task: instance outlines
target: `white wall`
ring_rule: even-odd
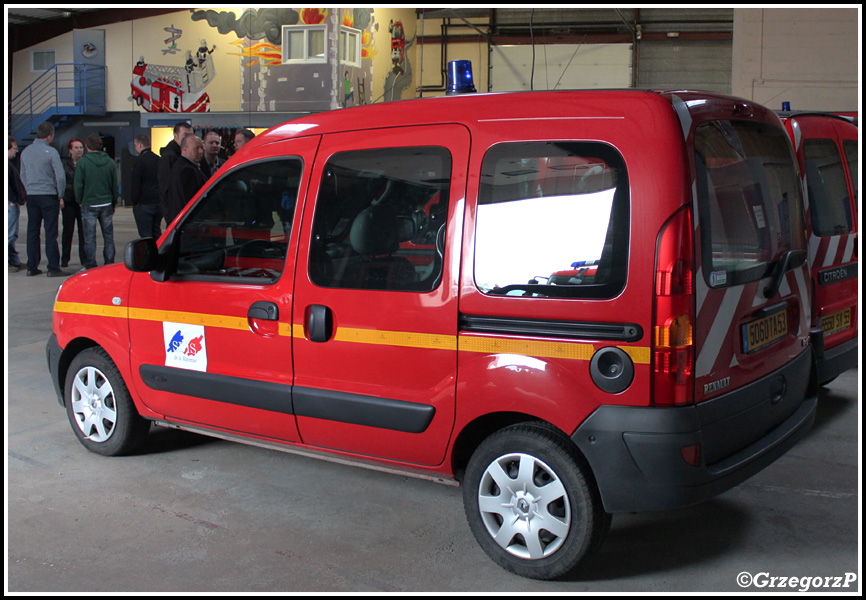
[[[857,110],[861,53],[858,31],[861,12],[856,8],[765,8],[761,9],[739,8],[734,11],[732,95],[754,100],[772,109],[781,109],[783,101],[790,101],[792,110]]]

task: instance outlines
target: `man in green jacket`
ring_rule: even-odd
[[[113,216],[117,198],[117,176],[115,162],[103,150],[103,143],[101,137],[94,133],[87,137],[85,144],[87,152],[78,162],[75,169],[74,190],[76,201],[81,205],[83,229],[85,241],[86,269],[95,268],[97,264],[96,259],[96,223],[99,222],[104,242],[103,257],[106,264],[113,264],[115,257],[113,226]]]

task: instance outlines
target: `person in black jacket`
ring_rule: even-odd
[[[131,198],[133,205],[133,212],[139,236],[143,238],[150,237],[157,239],[161,234],[160,222],[163,216],[158,183],[158,172],[159,158],[150,149],[151,144],[149,136],[145,134],[139,134],[134,139],[134,144],[138,157],[133,164],[131,180]]]
[[[174,139],[160,150],[160,157],[158,169],[158,175],[160,198],[161,205],[163,213],[166,218],[166,225],[170,225],[169,212],[169,191],[172,185],[172,170],[175,163],[181,154],[181,149],[180,145],[184,137],[193,133],[193,130],[190,124],[185,122],[179,122],[174,127],[173,131]]]
[[[171,223],[206,182],[207,178],[200,168],[199,164],[202,159],[204,151],[202,138],[188,134],[181,143],[181,155],[175,163],[172,169],[171,185],[169,191],[165,217],[167,223]]]
[[[80,263],[82,267],[86,262],[85,243],[81,207],[75,200],[74,189],[74,178],[76,165],[83,156],[85,152],[84,142],[77,137],[68,142],[67,146],[70,156],[61,158],[66,175],[66,189],[63,197],[64,205],[61,211],[62,232],[61,237],[61,268],[67,267],[71,259],[71,248],[76,226],[78,231],[78,250]]]
[[[25,203],[25,196],[17,168],[13,165],[13,161],[18,151],[18,143],[13,137],[8,136],[8,215],[9,219],[8,226],[8,266],[11,273],[20,271],[22,264],[18,253],[15,248],[15,243],[18,237],[19,227],[20,206]]]

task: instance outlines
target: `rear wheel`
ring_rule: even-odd
[[[116,366],[104,350],[95,347],[84,350],[73,359],[67,373],[64,395],[68,418],[79,441],[87,448],[96,453],[108,456],[128,454],[140,446],[148,432],[150,423],[139,416],[126,386]]]
[[[521,576],[539,579],[552,579],[572,572],[599,547],[610,524],[610,515],[605,513],[587,465],[561,433],[541,424],[521,424],[501,430],[485,440],[474,453],[467,466],[463,487],[464,506],[470,527],[481,546],[497,564]]]

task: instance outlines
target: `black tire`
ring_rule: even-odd
[[[64,395],[67,415],[77,439],[90,451],[107,456],[117,456],[132,453],[142,444],[149,430],[150,423],[138,414],[126,385],[118,369],[106,352],[102,348],[94,347],[82,351],[73,359],[67,372]]]
[[[610,526],[610,515],[603,510],[601,500],[588,466],[567,438],[557,430],[540,423],[526,423],[509,427],[494,433],[479,445],[468,463],[463,484],[464,507],[470,528],[484,551],[500,566],[520,576],[545,580],[561,577],[572,573],[599,548]]]

